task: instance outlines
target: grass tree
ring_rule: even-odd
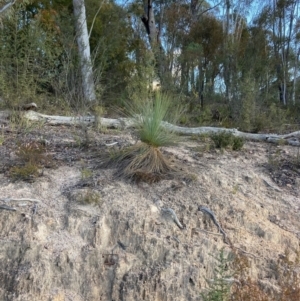
[[[168,121],[175,124],[180,115],[180,110],[174,106],[171,97],[165,94],[160,93],[156,93],[153,98],[135,106],[127,105],[129,113],[135,124],[136,132],[138,139],[137,143],[124,149],[109,160],[116,165],[118,175],[130,179],[138,181],[142,180],[150,182],[154,182],[159,180],[164,177],[176,174],[179,169],[172,165],[171,161],[166,154],[162,152],[161,147],[173,145],[178,141],[178,136],[172,130],[167,127],[165,122]]]

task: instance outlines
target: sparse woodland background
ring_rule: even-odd
[[[61,113],[92,111],[109,114],[112,107],[122,107],[125,102],[138,102],[147,99],[152,86],[172,95],[175,103],[184,106],[186,110],[179,122],[184,125],[220,125],[226,127],[234,126],[244,131],[254,132],[275,130],[280,132],[299,123],[300,101],[300,80],[299,67],[300,45],[300,6],[297,0],[236,1],[232,0],[214,1],[162,1],[112,1],[86,0],[85,4],[92,57],[92,63],[96,94],[96,101],[90,102],[83,97],[72,0],[54,0],[50,1],[17,1],[1,15],[0,40],[0,88],[1,106],[5,108],[32,101],[37,103],[41,111]],[[1,6],[9,2],[1,0]]]

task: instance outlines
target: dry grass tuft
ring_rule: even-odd
[[[142,142],[141,142],[129,147],[117,154],[111,157],[107,165],[117,168],[116,176],[136,181],[142,181],[151,183],[156,182],[164,178],[173,176],[180,173],[180,170],[174,166],[170,160],[160,151],[160,149]]]
[[[42,143],[34,141],[30,141],[19,144],[18,148],[16,151],[16,155],[18,158],[17,164],[11,168],[9,173],[10,177],[14,180],[21,180],[31,182],[33,182],[35,178],[42,175],[42,169],[45,167],[49,168],[50,167],[54,167],[53,157],[47,154],[45,145]]]
[[[27,162],[27,163],[21,166],[15,166],[10,169],[10,173],[9,174],[11,178],[15,181],[17,180],[21,180],[29,182],[33,182],[35,178],[42,174],[38,166],[37,165],[30,162]]]

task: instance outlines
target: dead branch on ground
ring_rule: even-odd
[[[294,146],[300,146],[300,131],[296,131],[291,133],[282,135],[274,134],[250,133],[242,132],[233,128],[231,129],[219,127],[185,127],[174,125],[163,121],[163,126],[178,134],[185,135],[191,135],[214,134],[224,132],[231,133],[246,140],[274,143],[275,144],[286,144]],[[39,121],[49,125],[92,125],[96,122],[100,123],[104,127],[109,128],[122,129],[134,127],[136,122],[131,118],[120,118],[116,119],[108,118],[95,118],[95,116],[64,116],[46,115],[31,110],[24,112],[24,117],[32,121]],[[8,113],[6,112],[0,112],[0,121],[6,117]]]

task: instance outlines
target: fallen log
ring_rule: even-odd
[[[300,131],[296,131],[288,134],[280,135],[276,134],[250,133],[242,132],[234,128],[231,129],[218,127],[184,127],[171,124],[167,122],[163,122],[162,125],[166,128],[176,133],[183,135],[191,135],[214,134],[223,132],[227,132],[231,133],[235,136],[248,140],[266,142],[278,144],[286,144],[294,146],[300,146]],[[135,123],[134,119],[130,118],[117,118],[119,119],[105,118],[92,116],[65,116],[45,115],[32,110],[24,112],[24,117],[32,121],[40,121],[50,125],[92,125],[96,122],[100,123],[103,126],[109,128],[123,129],[127,128],[134,127]]]
[[[96,117],[92,115],[84,116],[63,116],[49,115],[43,114],[33,111],[28,111],[24,113],[24,117],[32,121],[40,121],[45,123],[49,125],[92,125],[96,122],[100,122],[102,126],[109,128],[117,128],[121,129],[133,126],[134,122],[129,118],[122,118],[116,119]]]

